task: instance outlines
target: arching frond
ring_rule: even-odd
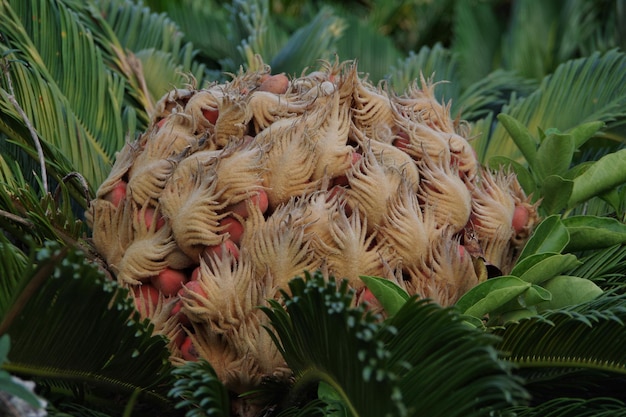
[[[513,99],[502,111],[518,120],[534,135],[538,129],[556,128],[564,132],[583,123],[593,121],[607,121],[606,131],[623,124],[626,116],[626,64],[626,54],[615,49],[604,54],[595,53],[588,57],[568,61],[562,64],[550,75],[544,78],[540,86],[534,93],[523,99]],[[498,122],[487,144],[481,144],[476,147],[482,150],[479,159],[485,161],[496,155],[506,155],[515,159],[521,155],[511,140],[502,124]]]
[[[22,286],[9,297],[2,297],[0,308],[4,312],[0,326],[0,333],[10,334],[13,346],[9,354],[9,362],[2,367],[9,372],[37,382],[40,386],[48,389],[48,398],[54,398],[53,393],[74,393],[79,396],[85,394],[91,406],[120,415],[132,393],[137,391],[139,395],[136,401],[144,406],[171,409],[161,385],[169,382],[171,366],[167,360],[168,354],[164,338],[151,336],[152,326],[140,320],[124,290],[105,278],[99,269],[79,252],[49,242],[33,256],[33,265],[18,265],[9,271]],[[101,408],[101,399],[106,399],[107,407]],[[110,400],[119,394],[120,402]]]

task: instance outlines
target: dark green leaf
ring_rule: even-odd
[[[518,258],[518,262],[531,255],[548,252],[560,253],[567,245],[570,239],[568,230],[563,224],[559,215],[554,214],[544,219],[535,229],[533,233],[523,249],[522,252]]]
[[[616,219],[608,217],[589,216],[581,215],[563,219],[563,223],[568,230],[570,235],[570,241],[565,249],[570,252],[608,247],[617,244],[622,244],[626,243],[626,225]]]
[[[173,399],[178,401],[176,408],[189,410],[186,415],[190,417],[226,417],[230,415],[231,408],[230,403],[229,393],[217,376],[214,369],[208,362],[202,360],[197,362],[190,361],[172,371],[176,379],[173,386],[169,391],[168,396]]]
[[[566,207],[570,198],[574,185],[574,181],[562,177],[558,175],[550,175],[544,179],[541,185],[540,195],[542,199],[539,209],[547,214],[556,214]]]
[[[537,156],[537,149],[538,143],[536,139],[532,136],[527,127],[513,117],[507,114],[502,113],[497,116],[498,120],[505,128],[519,149],[530,166],[534,167]]]
[[[572,136],[565,134],[550,134],[543,139],[537,151],[537,155],[535,163],[531,164],[531,168],[538,178],[538,182],[543,182],[543,180],[552,175],[556,175],[560,176],[564,175],[569,168],[571,164],[575,149],[575,140]]]
[[[384,335],[393,333],[394,329],[376,322],[376,317],[365,314],[364,307],[351,308],[352,294],[348,292],[347,281],[338,282],[331,278],[327,283],[319,270],[314,275],[306,274],[305,279],[295,278],[289,282],[289,293],[283,291],[284,307],[276,301],[270,301],[270,307],[262,309],[268,316],[274,329],[272,335],[281,353],[294,373],[296,393],[318,388],[317,383],[323,380],[340,394],[341,400],[351,415],[368,416],[380,416],[389,413],[398,414],[402,408],[402,397],[398,395],[397,370],[388,366],[389,352],[381,341]]]
[[[590,280],[573,276],[559,275],[548,280],[543,283],[544,288],[552,294],[552,299],[539,303],[537,307],[539,311],[551,309],[558,309],[567,306],[583,303],[592,300],[601,294],[602,290]]]
[[[400,385],[407,416],[468,417],[491,416],[508,403],[517,403],[526,399],[526,394],[516,378],[512,377],[508,361],[501,360],[491,346],[495,341],[489,333],[467,326],[455,309],[445,309],[424,300],[410,299],[388,323],[398,330],[393,334],[385,334],[391,354],[389,366],[407,370],[401,376]]]
[[[8,363],[4,366],[8,371],[47,386],[53,393],[57,388],[64,392],[68,387],[76,392],[88,391],[92,400],[98,405],[97,398],[128,397],[136,390],[141,391],[140,402],[165,410],[170,407],[160,385],[169,381],[169,355],[164,338],[151,335],[152,325],[141,321],[126,291],[119,288],[115,282],[107,280],[96,265],[86,260],[82,253],[71,249],[60,249],[58,244],[50,242],[38,252],[35,260],[37,268],[24,270],[34,287],[34,291],[20,293],[25,296],[12,306],[1,324],[11,337],[12,345]],[[125,405],[111,400],[107,407],[121,411]]]
[[[460,298],[455,305],[460,310],[462,314],[480,318],[491,312],[496,310],[522,294],[532,285],[514,276],[500,276],[481,283],[471,289]]]
[[[622,167],[626,166],[626,148],[607,155],[594,163],[584,172],[574,179],[574,184],[569,202],[569,207],[572,207],[591,198],[602,194],[626,182],[626,169],[616,169],[616,167]]]
[[[539,284],[574,267],[580,263],[574,255],[570,254],[553,254],[553,255],[539,261],[525,271],[519,276],[523,280],[535,284]]]

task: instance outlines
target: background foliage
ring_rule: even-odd
[[[0,0],[0,323],[1,387],[35,404],[33,398],[10,379],[11,374],[36,381],[51,415],[152,415],[156,406],[163,415],[229,415],[232,400],[206,364],[190,364],[171,373],[163,340],[150,336],[150,326],[137,320],[123,292],[104,276],[82,220],[84,210],[110,169],[117,150],[147,128],[156,101],[170,89],[226,81],[232,73],[259,65],[257,54],[277,73],[297,74],[319,65],[319,60],[358,60],[359,70],[384,87],[400,92],[424,76],[439,83],[435,91],[441,101],[450,101],[453,114],[468,122],[475,150],[482,164],[510,164],[541,204],[542,215],[550,216],[526,252],[543,281],[528,284],[522,271],[497,289],[526,295],[507,304],[489,292],[464,301],[503,320],[492,326],[460,315],[467,309],[444,310],[435,305],[398,298],[389,321],[380,322],[347,307],[351,295],[316,281],[294,281],[294,288],[318,288],[337,300],[339,322],[313,297],[303,297],[288,310],[269,309],[277,342],[295,370],[318,365],[320,373],[299,372],[293,386],[266,385],[258,393],[265,399],[264,415],[368,415],[358,402],[371,400],[398,415],[412,415],[427,404],[430,415],[484,415],[495,405],[500,415],[538,416],[561,415],[624,415],[626,359],[623,355],[626,258],[626,179],[617,168],[626,166],[626,7],[622,0],[463,0],[423,1],[352,0],[344,2],[297,0],[147,0],[143,2],[127,0]],[[561,293],[546,282],[559,276],[603,290],[599,297],[550,306],[529,304],[527,294]],[[434,391],[427,398],[445,398],[456,389],[455,382],[436,379],[446,371],[463,379],[484,371],[486,365],[494,377],[458,390],[460,398],[476,398],[487,406],[467,410],[443,400],[435,405],[410,388],[415,378]],[[467,356],[423,355],[411,348],[448,329],[452,337],[490,357],[480,365]],[[348,342],[302,334],[300,344],[286,336],[293,331],[292,319],[334,325],[349,338],[357,328],[375,332]],[[346,349],[346,362],[321,363],[317,359],[327,349]],[[368,391],[378,376],[396,390],[394,396]],[[418,321],[435,317],[422,334],[412,330]],[[395,363],[395,374],[375,371],[388,362]],[[382,363],[364,365],[362,355]],[[574,256],[576,263],[560,263]],[[116,402],[102,402],[114,394]]]

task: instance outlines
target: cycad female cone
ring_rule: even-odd
[[[507,273],[538,216],[513,175],[481,169],[460,125],[451,119],[448,107],[434,100],[433,85],[423,80],[401,95],[392,94],[360,77],[354,64],[343,62],[291,80],[282,74],[271,76],[269,67],[257,72],[239,73],[232,81],[199,90],[173,90],[159,101],[151,126],[136,142],[128,143],[119,153],[109,177],[100,187],[87,215],[93,230],[93,242],[120,283],[131,288],[139,311],[154,322],[156,331],[169,337],[173,362],[206,358],[229,389],[240,393],[258,384],[263,376],[287,376],[289,372],[263,326],[267,320],[257,306],[278,295],[292,278],[317,268],[339,279],[344,278],[359,292],[363,288],[359,275],[373,275],[387,278],[412,293],[448,306],[485,277],[475,271],[473,259],[479,257]],[[522,224],[512,224],[515,210],[526,213]]]

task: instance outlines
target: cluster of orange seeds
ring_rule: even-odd
[[[511,173],[486,171],[478,163],[462,123],[451,119],[449,107],[438,102],[433,95],[434,85],[422,79],[400,95],[362,78],[352,62],[323,65],[322,69],[291,79],[283,74],[271,75],[270,68],[238,73],[231,81],[201,89],[180,89],[169,92],[159,101],[149,129],[119,152],[108,179],[100,187],[86,215],[93,232],[93,242],[119,283],[130,288],[140,312],[154,322],[156,331],[169,337],[173,362],[207,358],[229,389],[240,393],[258,384],[265,375],[285,376],[289,373],[263,325],[268,321],[258,306],[277,296],[293,277],[319,269],[329,276],[346,279],[362,298],[364,291],[359,275],[387,277],[408,292],[448,306],[484,278],[476,269],[473,260],[480,257],[506,274],[537,220],[536,211]]]

